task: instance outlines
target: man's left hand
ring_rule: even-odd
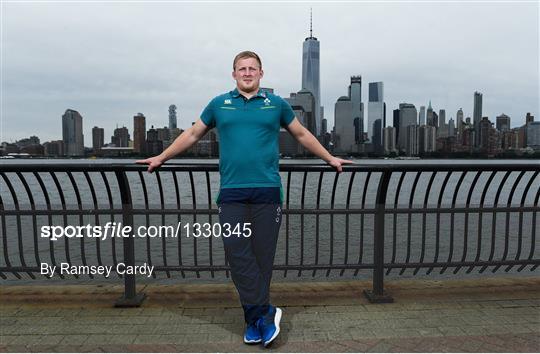
[[[328,164],[335,168],[339,172],[337,173],[342,172],[342,165],[347,164],[351,164],[354,162],[350,160],[339,159],[341,158],[332,157],[332,158],[329,162],[328,160]]]

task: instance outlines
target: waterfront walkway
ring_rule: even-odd
[[[430,281],[418,280],[386,281],[386,288],[396,300],[390,304],[370,304],[362,295],[362,290],[370,288],[371,282],[330,282],[274,283],[272,289],[273,302],[284,309],[282,332],[269,351],[290,352],[373,352],[540,352],[540,277],[517,277],[467,280]],[[260,346],[247,346],[242,343],[243,320],[232,285],[195,284],[191,285],[148,285],[143,288],[148,297],[142,307],[127,309],[112,308],[113,301],[122,293],[122,287],[106,285],[48,286],[2,286],[0,291],[1,317],[0,351],[89,351],[122,352],[127,351],[158,352],[192,351],[198,352],[263,351]]]

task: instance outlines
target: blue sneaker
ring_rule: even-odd
[[[244,335],[244,343],[249,344],[256,344],[261,342],[262,340],[261,334],[258,327],[255,322],[252,324],[248,324],[246,327]]]
[[[261,334],[264,347],[269,346],[272,342],[278,335],[280,331],[280,326],[279,326],[282,315],[282,310],[279,308],[271,306],[268,315],[260,319],[257,323],[259,330]]]

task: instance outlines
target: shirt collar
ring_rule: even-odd
[[[255,97],[259,97],[266,98],[267,96],[267,95],[266,91],[261,88],[260,87],[256,95],[252,96]],[[241,95],[237,88],[235,88],[232,92],[231,90],[231,94],[233,98],[237,98],[241,96]]]

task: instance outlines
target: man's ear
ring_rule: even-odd
[[[260,73],[260,77],[262,78],[264,76],[264,72],[261,68]]]

